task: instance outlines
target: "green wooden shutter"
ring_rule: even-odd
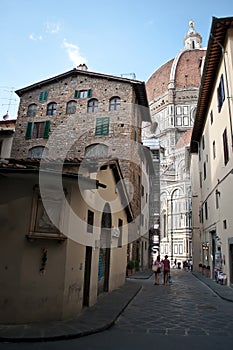
[[[39,97],[39,102],[46,102],[48,97],[48,91],[41,91]]]
[[[74,94],[74,98],[78,98],[79,96],[79,90],[75,90]]]
[[[43,138],[47,138],[46,139],[49,137],[50,125],[50,120],[46,120],[48,121],[45,121],[44,127],[44,131]]]
[[[108,135],[109,133],[109,117],[102,118],[103,120],[103,124],[102,128],[103,132],[103,135]]]
[[[96,120],[96,124],[95,135],[97,136],[101,136],[108,135],[109,133],[109,117],[105,117],[101,118],[97,118]]]
[[[92,89],[88,89],[87,96],[89,98],[93,97],[92,96]]]
[[[25,139],[31,139],[32,135],[32,132],[33,122],[28,122],[27,125],[26,134],[25,135]]]

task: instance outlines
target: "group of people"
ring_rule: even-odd
[[[162,271],[163,273],[163,281],[164,285],[168,285],[169,281],[170,273],[170,262],[167,255],[166,254],[163,260],[160,260],[160,255],[158,255],[156,260],[155,260],[154,264],[155,284],[156,285],[160,284],[160,275]]]

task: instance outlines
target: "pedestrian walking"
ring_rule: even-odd
[[[168,285],[170,270],[170,260],[169,262],[168,257],[166,254],[165,257],[161,262],[163,265],[164,282],[164,285]]]
[[[173,268],[176,268],[177,260],[178,259],[175,259],[173,264]]]
[[[160,257],[158,254],[157,258],[154,263],[153,269],[155,278],[155,282],[154,283],[155,285],[159,285],[160,284],[160,280],[161,266]]]

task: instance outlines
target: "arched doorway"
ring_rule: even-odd
[[[108,203],[106,203],[102,214],[101,226],[100,249],[99,256],[98,279],[98,294],[102,292],[107,292],[109,289],[109,277],[110,263],[111,241],[111,230],[112,222],[111,211],[110,207]]]

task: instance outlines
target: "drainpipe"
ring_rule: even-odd
[[[226,53],[222,44],[214,37],[212,33],[210,33],[210,35],[214,41],[218,44],[221,49],[223,59],[225,75],[226,77],[226,83],[227,97],[228,103],[229,117],[230,121],[231,139],[231,147],[233,151],[233,140],[232,123],[232,116],[230,102],[229,89],[228,78],[226,65],[225,54]]]

